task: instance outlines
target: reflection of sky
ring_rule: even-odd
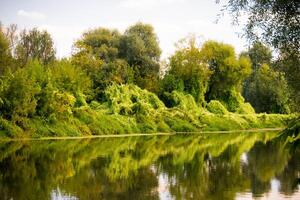
[[[300,198],[300,191],[294,193],[293,196],[287,196],[282,194],[277,191],[275,191],[272,189],[269,193],[263,194],[262,197],[255,197],[255,199],[260,200],[287,200],[285,199],[292,200],[299,200]],[[251,193],[238,193],[236,196],[236,200],[249,200],[254,199]]]
[[[71,195],[65,194],[61,191],[60,190],[58,187],[57,189],[52,191],[51,196],[51,200],[78,200],[78,198]]]
[[[172,199],[170,194],[169,191],[169,185],[167,176],[164,174],[160,174],[158,177],[159,184],[158,189],[159,194],[159,198],[163,200],[167,200]]]
[[[264,200],[281,200],[285,199],[294,200],[300,200],[300,191],[293,193],[293,196],[287,196],[279,192],[280,186],[280,181],[276,179],[272,179],[270,182],[271,184],[271,188],[269,192],[267,193],[262,194],[261,197],[255,197],[255,199]],[[251,191],[246,191],[248,192],[238,193],[236,195],[236,200],[247,200],[254,199],[253,195],[252,195]],[[298,184],[298,188],[299,190],[299,186]]]
[[[247,153],[243,153],[241,156],[240,161],[245,164],[248,164],[248,160]]]

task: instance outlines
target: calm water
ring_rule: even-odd
[[[299,140],[280,135],[274,131],[266,133],[237,133],[167,136],[152,136],[117,138],[106,138],[79,140],[5,142],[0,142],[0,199],[6,200],[15,199],[33,200],[54,199],[81,199],[85,200],[102,199],[142,200],[153,199],[246,199],[258,198],[265,199],[300,199],[300,149]]]

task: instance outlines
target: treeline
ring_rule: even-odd
[[[52,39],[49,33],[35,29],[21,31],[18,35],[16,25],[0,28],[0,106],[1,118],[11,121],[24,127],[24,119],[36,116],[49,120],[66,116],[72,113],[72,108],[87,105],[94,101],[104,103],[108,101],[105,90],[112,85],[134,84],[141,88],[157,94],[167,107],[176,107],[179,103],[174,91],[192,96],[199,107],[215,109],[213,105],[217,104],[218,109],[224,107],[231,112],[237,112],[243,104],[244,109],[253,110],[251,104],[256,112],[277,113],[289,113],[298,111],[299,96],[293,94],[297,85],[297,74],[292,70],[296,61],[282,59],[285,55],[279,54],[278,58],[273,59],[271,49],[259,42],[254,42],[252,47],[237,56],[234,49],[231,45],[215,41],[206,41],[200,46],[194,37],[188,37],[179,42],[175,52],[163,65],[160,59],[161,51],[157,37],[152,26],[147,24],[138,23],[128,28],[122,35],[118,30],[98,28],[87,31],[74,44],[73,54],[70,58],[56,59]],[[250,104],[244,104],[245,99]]]

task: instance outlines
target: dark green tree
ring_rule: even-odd
[[[228,110],[232,111],[236,111],[239,105],[243,100],[240,94],[241,87],[244,80],[250,75],[251,71],[251,63],[249,59],[244,56],[240,56],[237,60],[235,53],[234,48],[230,45],[213,41],[208,41],[203,44],[201,50],[201,54],[203,62],[207,64],[212,73],[209,83],[209,87],[205,97],[208,101],[216,99],[221,100],[227,106]]]
[[[299,1],[291,0],[266,0],[262,1],[258,0],[231,0],[226,3],[225,9],[232,15],[235,22],[239,22],[242,16],[247,16],[247,23],[246,21],[244,32],[247,38],[251,41],[259,39],[270,45],[280,52],[281,55],[279,61],[282,70],[285,74],[285,78],[287,79],[291,93],[292,107],[292,111],[299,111],[299,104],[300,100],[299,96],[300,86],[299,88],[300,78],[299,74],[300,68],[300,17],[300,11],[299,9],[300,5]]]
[[[98,28],[96,29],[90,30],[86,32],[82,35],[82,38],[77,41],[76,41],[75,45],[77,53],[89,53],[93,55],[96,59],[100,59],[106,62],[106,63],[111,62],[118,58],[119,50],[119,46],[121,34],[116,30],[112,30],[103,28]]]
[[[20,63],[21,66],[23,66],[31,60],[35,60],[35,59],[39,61],[43,64],[47,64],[55,60],[55,51],[53,45],[53,41],[50,35],[47,31],[40,31],[36,28],[33,29],[28,31],[25,30],[20,33],[20,40],[17,45],[15,50],[15,54],[17,59]]]
[[[120,56],[128,62],[130,66],[134,68],[135,72],[135,83],[139,86],[147,89],[151,91],[157,91],[157,82],[159,75],[159,70],[160,68],[159,61],[161,53],[161,50],[159,46],[158,39],[156,35],[152,26],[148,24],[137,23],[127,29],[122,37],[120,45]]]
[[[12,62],[12,57],[9,46],[9,40],[7,39],[1,29],[0,32],[0,74],[1,76],[11,64]]]
[[[86,71],[93,81],[94,97],[99,100],[104,100],[104,92],[106,88],[114,83],[121,84],[129,83],[133,81],[133,70],[124,59],[119,59],[120,44],[121,34],[117,30],[113,30],[102,28],[96,28],[98,29],[91,30],[83,34],[82,38],[78,40],[75,44],[76,49],[76,53],[72,57],[72,63],[77,66],[79,66]]]
[[[257,112],[278,113],[290,113],[289,104],[289,94],[288,85],[286,81],[283,73],[276,71],[268,66],[267,64],[263,64],[259,69],[255,75],[255,81],[250,82],[248,90],[249,90],[249,97],[250,102],[253,106]]]
[[[291,97],[290,107],[292,112],[300,112],[300,60],[300,54],[294,53],[285,53],[283,50],[279,55],[278,59],[276,60],[274,65],[275,65],[276,70],[283,72],[288,83],[289,88],[290,92],[290,99]]]
[[[163,96],[167,95],[174,90],[185,92],[192,95],[197,103],[203,106],[205,103],[204,95],[207,90],[209,78],[210,78],[211,72],[207,65],[203,61],[201,55],[200,50],[197,46],[195,37],[183,39],[178,45],[178,48],[174,55],[170,56],[169,70],[161,82],[161,93],[162,99],[164,99],[166,104],[169,104]]]
[[[299,52],[300,44],[300,19],[299,2],[294,0],[263,0],[265,1],[257,0],[229,0],[225,7],[228,12],[234,17],[235,22],[238,22],[243,13],[247,13],[247,21],[245,27],[245,33],[248,38],[253,41],[259,38],[263,40],[278,49],[290,49],[288,51]]]
[[[252,74],[245,80],[243,88],[243,95],[246,101],[251,103],[250,104],[254,107],[257,112],[269,112],[267,113],[277,112],[284,113],[289,112],[289,102],[288,100],[290,92],[285,79],[284,73],[280,73],[278,69],[277,70],[269,66],[274,66],[272,59],[272,53],[270,49],[266,46],[260,42],[255,42],[251,48],[247,52],[243,52],[242,55],[246,55],[251,59],[252,65]],[[264,69],[260,68],[264,67]],[[274,84],[276,85],[274,88]]]

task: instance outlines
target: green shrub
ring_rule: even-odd
[[[250,103],[241,103],[236,112],[240,114],[255,114],[255,110],[254,109],[251,105]]]
[[[1,79],[0,84],[0,108],[1,114],[4,118],[12,121],[15,123],[22,124],[25,118],[29,117],[35,114],[36,110],[37,103],[37,99],[34,97],[40,92],[40,88],[38,84],[36,79],[30,75],[30,68],[25,68],[17,70],[14,74],[9,73]]]
[[[225,92],[224,92],[222,96],[217,99],[225,106],[228,111],[232,112],[236,112],[241,105],[242,104],[244,103],[244,99],[240,93],[241,92],[234,90],[236,89],[232,89],[232,90]]]
[[[148,114],[153,113],[157,110],[165,108],[164,103],[160,101],[156,95],[152,93],[142,89],[137,86],[131,84],[127,85],[117,85],[115,84],[109,87],[108,87],[105,93],[106,95],[106,99],[112,112],[117,113],[122,115],[143,114]]]
[[[221,115],[226,114],[228,113],[227,109],[223,106],[223,104],[216,100],[211,100],[207,105],[207,107],[208,111],[215,114],[219,114]]]
[[[6,135],[10,137],[14,137],[21,136],[23,132],[23,130],[19,127],[10,121],[4,119],[0,117],[0,131],[3,131],[5,134]]]
[[[192,111],[194,112],[200,110],[196,102],[195,101],[193,96],[189,94],[185,94],[181,92],[175,91],[174,91],[170,93],[165,93],[165,97],[167,98],[169,103],[169,107],[176,107],[182,110],[187,111]]]

